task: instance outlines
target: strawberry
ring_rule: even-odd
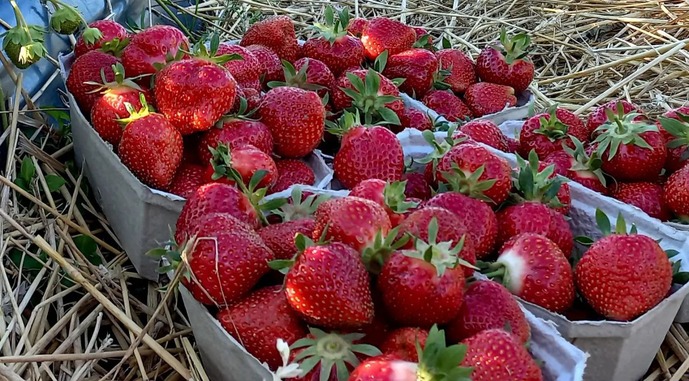
[[[512,153],[516,153],[519,147],[519,141],[515,139],[507,137],[507,150],[504,152]]]
[[[548,113],[544,113],[538,114],[526,120],[520,130],[519,139],[520,144],[518,153],[526,158],[531,150],[535,150],[539,158],[544,158],[554,151],[563,150],[563,144],[573,148],[574,145],[569,136],[574,136],[582,142],[587,142],[589,134],[582,121],[573,113],[565,109],[557,108],[551,108]]]
[[[667,221],[671,219],[672,214],[663,197],[663,187],[657,184],[648,182],[639,182],[635,183],[617,183],[612,189],[611,196],[623,202],[637,207],[652,217],[660,219],[662,221]]]
[[[541,235],[556,243],[566,258],[570,257],[574,244],[573,235],[567,222],[562,214],[557,212],[543,204],[538,202],[526,202],[521,204],[508,206],[497,213],[498,225],[498,244],[501,245],[513,237],[525,233],[533,233]]]
[[[349,34],[355,37],[361,37],[365,28],[367,27],[369,22],[366,18],[356,17],[351,19],[346,29]]]
[[[204,173],[205,169],[203,166],[192,164],[182,162],[177,171],[168,190],[171,193],[187,199],[193,195],[199,187],[205,183],[204,178]]]
[[[283,67],[280,58],[277,54],[265,46],[259,45],[250,45],[245,47],[258,61],[261,66],[260,82],[265,84],[271,81],[284,81]]]
[[[243,222],[226,213],[212,213],[198,220],[194,227],[189,233],[192,237],[190,242],[185,245],[188,250],[186,257],[189,275],[182,280],[196,300],[204,304],[222,306],[230,305],[249,292],[265,274],[269,271],[268,262],[273,259],[274,255],[261,239],[259,235]]]
[[[350,23],[350,16],[348,8],[335,12],[332,6],[325,7],[325,22],[315,24],[316,36],[306,41],[302,48],[304,56],[321,61],[330,69],[335,76],[339,76],[349,67],[359,66],[362,62],[364,58],[364,46],[358,38],[349,35],[347,28]]]
[[[495,214],[491,208],[487,204],[476,199],[457,192],[447,192],[438,194],[423,204],[424,208],[436,206],[452,211],[458,216],[468,230],[468,236],[474,244],[477,259],[481,259],[486,257],[492,253],[495,247],[498,233],[498,222]]]
[[[473,120],[461,126],[459,130],[470,137],[474,141],[485,144],[501,151],[507,151],[507,138],[493,121],[485,119],[476,119],[478,120]]]
[[[183,207],[180,215],[176,223],[175,241],[179,244],[181,244],[191,237],[191,233],[194,229],[200,219],[207,215],[214,213],[225,213],[231,215],[251,228],[256,229],[261,226],[261,222],[248,197],[242,193],[235,187],[227,184],[215,183],[209,183],[201,186],[189,197]]]
[[[340,151],[335,155],[333,167],[335,176],[345,188],[351,189],[358,185],[361,181],[374,178],[389,181],[397,181],[401,179],[404,167],[404,156],[401,144],[394,134],[386,128],[381,126],[363,126],[357,115],[346,112],[340,119],[338,126],[331,125],[328,131],[342,137]]]
[[[239,116],[235,117],[226,117],[216,124],[216,127],[202,133],[198,147],[198,155],[202,163],[206,164],[213,158],[209,148],[217,148],[220,143],[224,143],[232,148],[242,145],[251,145],[268,155],[272,154],[273,143],[273,139],[269,129],[266,125],[259,121],[248,119],[244,117]]]
[[[364,198],[375,202],[384,208],[390,219],[392,227],[396,227],[404,220],[406,215],[413,209],[417,207],[419,203],[409,202],[404,193],[405,186],[405,182],[398,182],[388,183],[379,179],[368,179],[361,182],[350,191],[349,196]]]
[[[374,314],[369,275],[357,251],[343,243],[335,242],[318,246],[303,235],[297,235],[295,242],[299,251],[286,276],[284,286],[288,301],[294,310],[299,313],[307,323],[329,328],[357,328],[372,322]],[[276,264],[284,265],[275,261],[270,267],[277,268]],[[333,284],[339,285],[333,288]]]
[[[276,183],[278,176],[277,168],[273,159],[267,154],[248,144],[236,146],[232,148],[220,142],[216,149],[210,149],[213,156],[210,163],[206,168],[204,178],[206,182],[219,181],[226,182],[232,184],[239,180],[232,176],[231,171],[236,171],[237,176],[244,184],[248,186],[257,172],[263,171],[264,175],[256,185],[257,188],[270,188]]]
[[[115,80],[115,74],[112,67],[118,63],[118,59],[99,50],[90,51],[78,57],[72,65],[65,83],[68,90],[74,97],[84,114],[89,115],[95,102],[99,99],[101,95],[98,90],[105,84]]]
[[[294,24],[288,16],[272,16],[255,23],[250,26],[240,41],[240,46],[262,45],[268,48],[277,54],[279,58],[293,63],[298,57],[299,46],[295,34]]]
[[[269,82],[268,86],[272,88],[280,86],[288,86],[300,88],[307,90],[316,91],[321,98],[325,97],[329,90],[334,85],[335,78],[329,68],[321,61],[311,58],[299,58],[293,65],[286,61],[283,62],[284,70],[285,82],[277,81]]]
[[[125,119],[120,119],[125,125],[118,149],[118,155],[125,166],[143,183],[151,187],[164,190],[170,185],[181,162],[184,145],[181,135],[168,120],[164,115],[150,111],[142,98],[143,108],[137,111],[130,107],[131,115]]]
[[[486,47],[480,52],[476,60],[476,70],[478,75],[482,81],[508,86],[513,88],[515,92],[522,93],[527,89],[534,78],[534,65],[527,56],[530,43],[530,37],[524,33],[520,33],[514,36],[508,36],[503,27],[500,32],[500,44]]]
[[[637,120],[643,119],[643,111],[637,106],[625,100],[613,100],[595,108],[588,117],[586,127],[590,135],[594,135],[595,130],[602,125],[611,121],[608,114],[608,110],[615,112],[620,119],[623,119],[624,115],[628,114],[633,112],[637,114]]]
[[[287,189],[292,186],[297,184],[314,185],[316,179],[314,172],[304,161],[296,159],[283,159],[275,161],[277,169],[278,177],[276,182],[270,189],[269,193],[276,193]]]
[[[334,109],[341,110],[353,108],[361,112],[364,116],[366,123],[373,123],[384,121],[394,125],[400,125],[400,117],[404,111],[404,102],[399,98],[400,92],[392,81],[380,74],[372,70],[355,70],[350,72],[346,72],[338,78],[331,92]]]
[[[577,138],[571,138],[576,148],[574,149],[565,146],[565,150],[569,158],[569,164],[566,168],[566,177],[577,182],[588,188],[603,194],[608,194],[607,182],[604,174],[601,168],[602,162],[597,152],[587,153],[582,143]],[[550,164],[552,160],[557,160],[561,162],[559,166],[564,165],[564,158],[555,158],[555,152],[546,158],[545,162]]]
[[[280,286],[272,286],[256,290],[232,306],[221,309],[216,315],[217,319],[226,331],[238,341],[250,353],[262,363],[266,362],[272,370],[282,365],[282,359],[274,344],[280,339],[290,345],[307,334],[306,328],[297,315],[291,308],[283,291]]]
[[[409,198],[414,198],[422,200],[426,200],[430,199],[431,195],[431,189],[423,174],[411,172],[407,172],[402,175],[402,181],[406,181],[405,189],[404,194]]]
[[[468,87],[478,81],[476,71],[475,65],[471,58],[460,50],[448,48],[440,50],[435,53],[439,63],[440,70],[446,71],[447,73],[442,80],[443,83],[447,84],[452,91],[457,94],[461,94],[465,92]]]
[[[668,150],[668,155],[665,164],[665,169],[670,172],[675,172],[684,166],[689,158],[689,115],[689,107],[685,106],[676,110],[672,110],[665,113],[659,120],[661,134],[664,136]]]
[[[416,38],[416,41],[413,46],[415,48],[421,48],[426,49],[432,52],[436,50],[433,44],[434,42],[433,36],[428,32],[428,30],[423,27],[417,26],[412,26],[413,31],[414,30]]]
[[[468,380],[472,369],[461,367],[457,364],[463,360],[463,355],[466,348],[461,345],[446,346],[444,332],[433,326],[430,330],[423,349],[420,354],[418,362],[413,362],[401,360],[394,353],[370,358],[358,365],[347,381],[416,381],[425,379],[434,380]],[[448,361],[444,359],[452,359],[455,361]]]
[[[671,175],[664,186],[664,200],[673,213],[682,221],[689,222],[689,165],[685,165],[684,167]]]
[[[258,111],[261,121],[268,126],[273,137],[275,153],[283,158],[296,158],[303,157],[312,152],[320,142],[323,136],[325,119],[325,110],[320,98],[316,92],[290,87],[278,87],[269,91],[265,96]]]
[[[132,76],[139,76],[149,74],[155,74],[158,70],[159,65],[163,65],[170,60],[184,54],[184,52],[189,50],[189,42],[186,36],[178,29],[174,27],[165,25],[157,25],[144,29],[132,36],[129,43],[123,50],[121,55],[123,64],[128,74]]]
[[[433,130],[435,126],[434,120],[430,117],[428,113],[415,108],[405,107],[404,112],[400,120],[402,128],[412,128],[420,131],[429,130]]]
[[[530,337],[530,327],[524,313],[510,292],[503,286],[496,282],[485,280],[480,280],[472,283],[465,289],[464,302],[458,316],[447,325],[447,335],[451,342],[459,342],[486,330],[493,329],[504,329],[514,334],[522,343],[526,344]]]
[[[261,91],[251,87],[241,89],[241,91],[244,95],[243,96],[246,100],[246,109],[251,113],[255,112],[259,107],[264,95]],[[235,104],[237,107],[233,107],[233,110],[231,110],[231,113],[240,111],[241,105],[242,104],[241,99],[242,96],[239,92],[235,98]]]
[[[468,143],[454,146],[443,156],[436,168],[436,175],[438,181],[452,183],[451,187],[456,190],[481,199],[496,206],[507,200],[511,187],[511,169],[507,161],[475,143]]]
[[[426,93],[432,88],[435,80],[435,74],[439,69],[438,61],[435,55],[428,50],[419,48],[414,48],[389,56],[382,74],[389,78],[401,78],[405,81],[399,86],[400,90],[419,99],[423,98]]]
[[[126,43],[129,35],[126,29],[121,25],[115,21],[111,20],[98,20],[88,24],[88,27],[98,29],[102,36],[96,41],[92,43],[88,43],[84,38],[82,34],[77,40],[74,49],[74,54],[77,58],[92,50],[96,50],[105,47],[120,45]]]
[[[517,155],[518,168],[512,174],[514,192],[511,194],[512,200],[518,202],[531,201],[541,203],[562,214],[566,214],[570,211],[571,197],[569,185],[565,183],[564,179],[558,177],[555,172],[555,165],[549,165],[543,162],[539,162],[536,153],[532,150],[529,154],[527,162]]]
[[[375,60],[379,55],[385,51],[391,56],[402,52],[411,49],[416,40],[416,33],[412,28],[396,20],[384,17],[373,17],[368,23],[361,36],[361,41],[364,47],[366,57],[371,60]]]
[[[575,295],[573,273],[565,255],[555,243],[546,237],[533,233],[525,233],[514,236],[503,245],[495,263],[489,264],[487,276],[492,278],[497,277],[502,278],[503,284],[514,294],[523,299],[556,313],[560,313],[571,307]]]
[[[251,51],[242,46],[225,43],[221,43],[217,49],[216,56],[229,55],[235,54],[241,57],[241,59],[231,60],[222,64],[230,73],[240,87],[244,88],[249,87],[260,91],[260,77],[263,70],[263,66]]]
[[[331,199],[320,204],[315,213],[316,226],[311,236],[316,239],[322,236],[326,239],[346,244],[361,252],[373,245],[377,235],[387,236],[391,228],[391,222],[384,208],[373,201],[357,197],[348,196],[340,199]]]
[[[468,87],[464,95],[464,100],[471,111],[474,117],[479,117],[499,112],[508,107],[512,107],[516,106],[517,101],[513,87],[484,82],[479,82]]]
[[[459,265],[469,265],[458,258],[458,253],[462,250],[463,239],[456,243],[450,242],[437,242],[438,225],[435,219],[429,224],[428,243],[418,238],[414,249],[393,252],[383,266],[377,280],[377,286],[382,298],[383,303],[389,317],[398,324],[402,325],[426,327],[435,324],[447,323],[457,316],[462,304],[465,280],[463,271]]]
[[[538,365],[531,357],[525,346],[520,342],[516,336],[501,329],[489,329],[481,332],[462,342],[468,348],[461,365],[472,368],[471,381],[501,381],[505,380],[516,381],[543,381],[543,375]]]
[[[604,236],[589,247],[575,267],[575,280],[580,293],[596,312],[611,320],[630,321],[645,313],[663,300],[671,289],[673,274],[673,267],[667,255],[653,238],[636,233],[636,229],[632,226],[631,233],[627,231],[626,224],[620,214],[614,231],[612,231],[609,218],[598,209],[595,217]]]
[[[623,119],[619,119],[612,111],[608,110],[610,122],[603,124],[594,131],[599,134],[592,143],[602,161],[601,169],[618,181],[654,181],[664,166],[667,156],[667,150],[664,139],[656,126],[644,121],[635,121],[639,114],[633,113],[626,114]]]
[[[237,88],[237,83],[228,70],[220,65],[239,56],[226,55],[219,57],[213,57],[217,51],[219,42],[215,39],[211,43],[210,53],[201,42],[197,46],[196,55],[191,58],[170,63],[156,75],[155,80],[154,93],[158,108],[184,136],[196,132],[209,130],[223,115],[231,109],[235,99]]]
[[[450,91],[448,90],[431,90],[422,98],[422,103],[442,116],[450,122],[455,122],[465,120],[472,117],[472,112],[464,102]]]
[[[380,345],[380,350],[385,354],[393,355],[401,360],[413,362],[418,362],[417,343],[422,350],[428,336],[428,330],[410,327],[396,329],[388,334],[384,342]]]
[[[125,78],[124,68],[119,62],[112,67],[113,73],[115,73],[115,81],[111,82],[106,81],[102,87],[101,96],[95,101],[91,110],[91,123],[93,127],[103,140],[111,144],[116,152],[123,130],[122,126],[118,120],[129,116],[130,112],[127,108],[127,104],[136,109],[140,109],[144,106],[141,101],[141,95],[148,103],[152,98],[148,91],[143,89],[131,80]]]

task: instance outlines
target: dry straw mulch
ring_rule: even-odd
[[[21,74],[1,59],[18,86],[9,110],[0,109],[1,140],[10,150],[0,153],[4,162],[0,196],[0,312],[0,380],[178,380],[192,376],[198,380],[206,379],[194,347],[193,337],[174,294],[162,291],[163,285],[142,281],[135,273],[91,195],[85,177],[72,165],[72,145],[67,134],[51,131],[45,118],[32,104],[41,94],[25,94]],[[585,115],[592,106],[614,98],[625,98],[641,105],[653,115],[687,103],[689,90],[688,31],[686,27],[689,5],[688,1],[567,1],[415,1],[331,2],[336,5],[347,5],[359,16],[385,15],[400,18],[410,24],[426,26],[436,36],[442,33],[472,55],[497,38],[500,27],[530,33],[534,46],[533,56],[538,68],[533,90],[540,107],[556,103]],[[251,21],[270,14],[289,14],[296,22],[302,36],[307,25],[319,18],[327,1],[299,1],[209,0],[183,10],[214,24],[228,38],[239,38]],[[673,326],[646,380],[689,380],[689,336],[681,325]],[[172,2],[164,1],[169,9],[180,8]],[[26,99],[26,107],[19,108],[19,99]]]

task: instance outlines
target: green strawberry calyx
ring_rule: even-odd
[[[221,66],[228,62],[235,60],[243,60],[242,56],[236,53],[217,56],[217,53],[220,46],[220,37],[218,33],[214,32],[206,36],[193,45],[190,55],[196,58],[205,60]],[[206,45],[208,42],[208,48]]]
[[[571,170],[577,172],[583,172],[590,173],[596,177],[600,181],[603,186],[607,186],[607,181],[601,168],[602,164],[602,161],[599,154],[595,151],[589,156],[586,151],[582,142],[575,137],[571,136],[570,137],[576,148],[573,149],[567,145],[563,145],[564,150],[573,158],[575,162],[570,169]]]
[[[638,234],[638,230],[634,223],[628,230],[627,224],[622,214],[623,213],[618,213],[614,229],[610,222],[609,217],[598,207],[595,212],[595,217],[596,223],[603,237],[614,235],[633,235]],[[584,246],[591,246],[595,241],[590,237],[582,236],[575,237],[576,242]]]
[[[547,205],[554,209],[563,206],[557,195],[562,186],[567,180],[559,176],[553,176],[555,165],[550,165],[539,171],[539,161],[538,156],[535,150],[530,150],[527,162],[521,156],[517,155],[517,159],[518,169],[512,172],[512,179],[513,185],[517,192],[512,194],[512,198],[519,203],[526,201],[536,201]]]
[[[301,233],[297,233],[294,239],[294,243],[297,249],[296,254],[290,259],[280,259],[269,261],[268,265],[271,269],[279,271],[281,273],[286,275],[294,265],[298,259],[309,247],[320,246],[328,244],[329,240],[326,239],[327,235],[328,225],[327,224],[318,241],[314,242],[312,239]]]
[[[331,46],[342,38],[348,35],[347,28],[351,19],[351,15],[348,6],[336,11],[331,5],[325,7],[324,16],[324,23],[316,23],[309,29],[313,29],[316,33],[316,35],[324,39],[329,42]]]
[[[353,88],[339,87],[343,92],[352,99],[352,108],[362,112],[366,124],[382,123],[386,124],[401,125],[398,115],[391,109],[387,107],[387,104],[400,100],[400,96],[378,94],[380,88],[381,74],[370,68],[363,80],[351,72],[346,73],[346,76],[350,82]]]
[[[594,131],[600,133],[592,143],[597,145],[596,150],[600,157],[608,160],[612,160],[618,152],[621,145],[634,145],[650,150],[654,149],[640,135],[645,132],[659,132],[658,127],[654,124],[644,121],[640,121],[634,120],[642,115],[636,112],[624,114],[623,105],[620,101],[617,105],[617,114],[609,109],[605,110],[608,120]],[[604,156],[607,151],[607,158]]]
[[[467,138],[463,136],[455,136],[455,132],[458,126],[454,123],[441,126],[443,127],[447,126],[447,134],[439,143],[433,131],[428,130],[422,131],[422,136],[427,143],[433,148],[432,152],[425,156],[416,160],[417,163],[424,164],[432,164],[432,169],[433,177],[436,178],[437,166],[440,160],[451,148],[467,140]]]
[[[689,147],[689,115],[685,115],[677,112],[677,119],[664,117],[659,118],[660,123],[664,130],[673,136],[673,139],[667,142],[667,147],[673,149],[671,148]],[[685,149],[682,155],[682,160],[689,160],[689,149]]]
[[[186,265],[189,254],[192,253],[197,240],[196,236],[189,237],[185,242],[177,243],[174,238],[174,234],[170,231],[171,239],[161,244],[161,246],[150,250],[145,255],[157,259],[166,259],[168,263],[156,270],[161,274],[166,274],[171,271],[182,271],[182,278],[188,281],[193,276]]]
[[[89,45],[93,44],[103,37],[101,32],[96,28],[88,27],[88,23],[80,12],[73,6],[58,0],[48,0],[53,4],[55,11],[51,17],[50,22],[52,27],[57,33],[69,35],[75,33],[81,25],[85,25],[86,29],[82,33],[82,39]]]
[[[326,131],[334,135],[343,138],[351,131],[357,128],[368,128],[376,126],[380,126],[385,123],[362,123],[359,110],[348,111],[346,109],[336,122],[326,120]]]
[[[143,92],[144,90],[134,81],[141,78],[145,77],[146,75],[130,78],[126,77],[124,66],[119,62],[111,66],[111,67],[115,77],[114,81],[107,81],[104,67],[100,72],[101,76],[101,82],[89,81],[83,82],[85,84],[97,87],[87,93],[104,93],[110,90],[121,88],[129,88]]]
[[[432,41],[432,36],[427,33],[417,38],[415,42],[412,47],[414,48],[418,48],[425,49],[431,51],[435,51],[435,46],[433,46]]]
[[[25,69],[42,58],[47,56],[48,52],[43,44],[45,31],[41,27],[34,25],[28,25],[25,20],[15,1],[11,0],[10,2],[15,13],[15,17],[17,21],[17,25],[11,28],[3,34],[3,48],[12,62],[20,69]]]
[[[525,33],[519,33],[513,36],[508,35],[503,25],[500,31],[500,36],[499,40],[505,60],[507,64],[511,64],[519,60],[523,60],[528,56],[531,39],[529,35]]]
[[[545,136],[552,142],[566,138],[568,135],[569,126],[566,124],[560,121],[556,114],[557,111],[557,107],[551,107],[547,116],[541,116],[539,119],[539,128],[534,131],[534,132]]]
[[[415,248],[411,250],[405,250],[401,252],[408,257],[420,259],[434,266],[438,277],[442,277],[447,269],[453,269],[462,266],[477,269],[479,269],[459,257],[459,253],[463,250],[466,236],[462,236],[459,242],[446,241],[441,243],[437,241],[438,230],[439,228],[437,218],[433,217],[429,223],[428,228],[428,239],[425,241],[417,237],[412,237],[414,240]]]
[[[470,381],[473,368],[460,366],[466,354],[468,347],[463,344],[455,344],[447,347],[446,341],[445,332],[438,329],[437,325],[433,325],[430,330],[423,349],[417,340],[416,345],[419,361],[417,372],[417,380],[441,380],[464,381]]]
[[[680,254],[680,252],[676,250],[664,250],[669,260],[670,259],[672,263],[673,279],[673,284],[686,284],[689,280],[689,272],[681,270],[681,266],[682,258],[672,262],[672,258],[673,258]]]
[[[286,203],[280,207],[271,211],[271,213],[280,217],[283,222],[292,221],[312,217],[319,205],[332,197],[326,194],[312,194],[304,198],[301,187],[296,186],[292,189],[290,197],[291,202]]]
[[[419,202],[408,201],[405,192],[407,181],[398,181],[394,182],[387,182],[383,191],[384,202],[386,206],[396,214],[402,214],[419,206]]]
[[[299,362],[302,374],[309,374],[316,366],[320,367],[321,380],[327,380],[334,368],[338,380],[347,380],[349,376],[349,368],[355,368],[360,364],[357,354],[369,357],[377,356],[383,353],[377,348],[368,344],[353,344],[366,335],[360,333],[340,334],[332,332],[327,332],[314,327],[309,327],[310,334],[306,337],[296,341],[290,346],[290,350],[302,350],[295,356],[294,361]]]
[[[450,171],[441,172],[445,181],[441,185],[441,190],[445,189],[464,194],[470,197],[489,203],[495,203],[492,199],[485,195],[486,191],[493,187],[497,179],[480,180],[485,170],[485,166],[482,165],[472,172],[461,168],[454,162]]]
[[[139,99],[142,106],[139,110],[135,109],[131,103],[127,102],[125,103],[125,107],[129,114],[129,117],[117,119],[117,121],[121,124],[123,128],[130,123],[134,121],[150,115],[150,114],[155,113],[155,109],[147,103],[144,93],[139,93]]]
[[[411,239],[406,235],[399,235],[399,226],[389,231],[385,236],[380,230],[379,230],[370,244],[362,250],[362,261],[369,272],[373,274],[379,274],[383,266],[391,254],[404,246]]]
[[[297,87],[305,90],[316,91],[326,89],[326,87],[312,83],[308,81],[308,75],[309,59],[306,59],[301,67],[297,71],[293,64],[286,60],[282,60],[283,69],[285,81],[271,81],[267,84],[269,88],[281,87],[282,86]]]

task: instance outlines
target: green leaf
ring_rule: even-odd
[[[22,160],[19,177],[28,183],[30,183],[36,174],[36,170],[33,162],[30,157],[26,157]]]
[[[18,268],[22,268],[23,271],[33,272],[37,272],[43,268],[43,264],[47,259],[47,254],[41,250],[37,259],[33,256],[23,252],[20,249],[12,248],[8,253],[8,257],[13,264]]]
[[[53,174],[48,174],[50,175],[45,176],[46,183],[50,192],[55,192],[61,188],[62,186],[66,184],[66,180],[61,177],[61,176]]]
[[[30,192],[29,186],[30,184],[23,179],[19,177],[17,177],[14,181],[14,183],[22,189],[28,192]]]
[[[604,235],[608,235],[612,232],[611,227],[610,221],[608,217],[602,210],[598,209],[596,209],[595,216],[597,224],[600,230],[603,234]]]
[[[103,261],[102,257],[98,254],[98,246],[96,242],[90,236],[84,235],[79,235],[75,237],[74,236],[73,240],[77,248],[87,259],[91,263],[97,266],[101,265]]]

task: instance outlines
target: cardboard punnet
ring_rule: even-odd
[[[212,381],[271,381],[272,377],[269,372],[230,335],[222,327],[217,319],[209,313],[206,307],[194,299],[186,288],[180,284],[179,288],[206,372]],[[586,367],[588,355],[563,339],[552,325],[523,309],[532,331],[530,350],[536,358],[543,361],[543,373],[545,381],[581,381]],[[320,194],[328,194],[334,197],[344,197],[350,192],[346,190],[333,191],[302,186],[302,191]],[[290,195],[287,190],[267,197],[268,201],[271,197],[286,197]]]
[[[89,181],[97,200],[122,246],[139,274],[146,279],[155,280],[159,278],[159,261],[144,254],[149,250],[170,239],[170,234],[185,202],[183,198],[169,193],[153,189],[140,182],[122,163],[119,158],[113,151],[111,145],[104,141],[92,127],[81,111],[72,95],[67,93],[69,103],[76,163],[84,172]],[[316,177],[315,188],[328,188],[333,176],[332,172],[317,149],[305,161],[314,170]],[[73,53],[59,57],[62,76],[65,81],[74,58]]]

